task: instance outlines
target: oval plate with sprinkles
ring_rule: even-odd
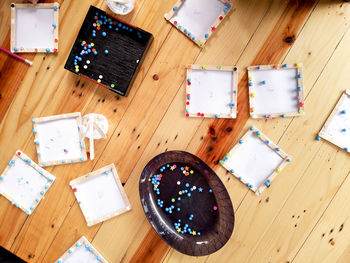
[[[182,253],[193,256],[204,256],[213,253],[223,247],[232,235],[235,221],[233,207],[228,193],[224,185],[214,171],[205,163],[197,157],[189,153],[181,151],[169,151],[161,154],[155,157],[147,164],[142,173],[139,187],[141,202],[147,218],[154,229],[161,238],[172,247]]]

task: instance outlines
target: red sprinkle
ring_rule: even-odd
[[[177,21],[174,21],[174,24],[177,25]]]
[[[186,103],[186,105],[189,105],[190,104],[188,100]]]
[[[53,49],[53,50],[55,54],[58,50],[56,48]]]
[[[224,18],[221,16],[218,18],[221,20]]]
[[[72,191],[77,192],[77,189],[75,188],[72,189],[74,190]]]
[[[211,28],[213,32],[214,31],[217,29],[214,27]]]
[[[197,115],[200,116],[201,116],[201,113],[198,112]]]
[[[189,117],[189,113],[186,113],[186,117]]]
[[[188,82],[189,87],[191,84],[191,82]]]
[[[204,117],[204,114],[202,112],[201,116]]]
[[[17,152],[18,155],[21,155],[21,152]]]
[[[300,107],[303,107],[304,105],[301,101],[299,104]]]

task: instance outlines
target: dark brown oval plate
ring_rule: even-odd
[[[141,202],[147,218],[154,229],[161,238],[172,247],[182,253],[193,256],[204,256],[213,253],[223,247],[232,235],[235,220],[233,208],[229,195],[224,185],[214,171],[204,162],[196,156],[186,152],[180,151],[169,151],[161,154],[153,158],[145,167],[141,175],[139,189]]]

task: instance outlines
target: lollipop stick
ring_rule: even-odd
[[[90,139],[89,137],[90,147],[90,160],[94,160],[94,148],[93,133],[93,125],[94,121],[91,121],[89,124],[88,129],[89,127],[89,135]]]

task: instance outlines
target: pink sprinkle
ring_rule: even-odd
[[[93,23],[93,26],[96,27],[96,23]]]
[[[214,206],[213,209],[216,210],[217,210],[217,206]]]
[[[176,165],[174,163],[173,167],[176,168]]]
[[[296,97],[298,98],[299,101],[301,98],[301,96]]]
[[[85,52],[84,50],[81,51],[83,55]]]
[[[269,119],[272,119],[272,115],[269,115]]]
[[[159,181],[162,179],[159,177],[156,179]]]
[[[97,20],[99,18],[96,16],[94,16],[94,19]]]

